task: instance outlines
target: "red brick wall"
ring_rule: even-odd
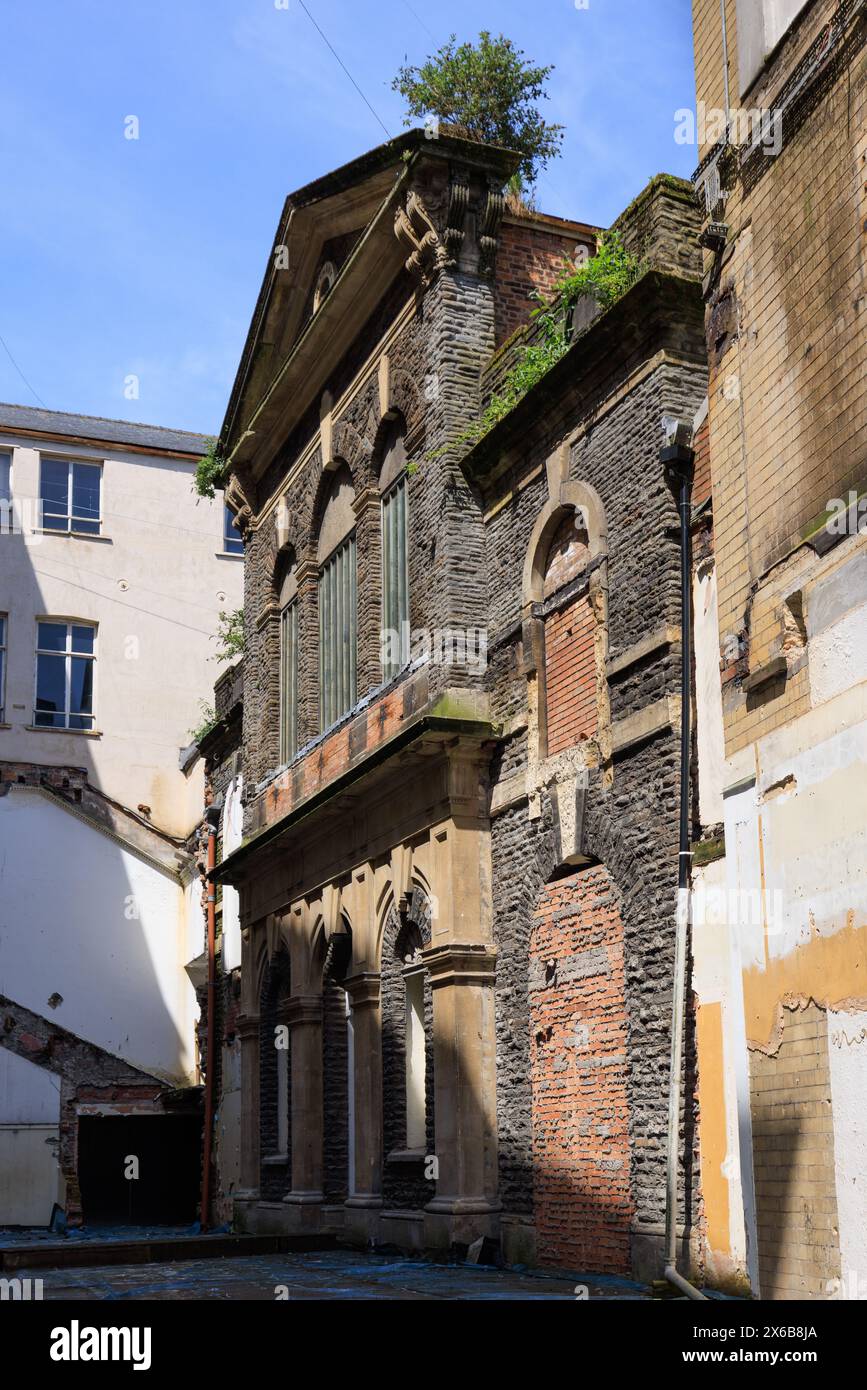
[[[589,596],[583,594],[565,607],[552,613],[545,621],[545,652],[547,731],[547,753],[551,756],[595,735],[598,727],[598,715],[594,639],[596,623]]]
[[[546,886],[539,899],[530,944],[530,1002],[534,1199],[539,1263],[552,1267],[624,1274],[630,1270],[630,1225],[634,1209],[631,1192],[626,1065],[627,1030],[625,1001],[623,933],[617,888],[605,867],[598,864]]]
[[[711,494],[711,479],[709,429],[709,420],[705,419],[694,441],[695,458],[693,488],[693,505],[697,506],[704,502]]]
[[[564,260],[573,261],[578,243],[574,237],[529,222],[517,224],[505,220],[499,230],[496,278],[494,289],[496,340],[497,346],[505,342],[517,328],[528,321],[538,302],[531,297],[534,290],[548,296],[563,272]],[[591,254],[595,248],[587,238]]]

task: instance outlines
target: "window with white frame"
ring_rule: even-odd
[[[807,4],[807,0],[737,0],[737,26],[740,92],[744,94],[762,70],[767,59]]]
[[[101,464],[62,459],[42,457],[40,472],[40,493],[43,529],[94,535],[101,532],[101,490],[102,468]]]
[[[244,551],[244,545],[243,540],[238,530],[235,516],[228,505],[224,505],[223,553],[243,555]]]
[[[7,636],[7,627],[8,619],[6,614],[0,614],[0,723],[5,722],[5,688],[6,666]]]
[[[11,499],[11,454],[0,451],[0,502],[9,502]]]
[[[94,729],[94,705],[95,645],[96,627],[92,624],[46,619],[37,622],[36,681],[34,725],[40,727],[85,731]]]

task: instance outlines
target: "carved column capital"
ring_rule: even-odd
[[[430,976],[432,989],[458,985],[493,986],[496,978],[496,950],[483,944],[451,942],[429,947],[423,950],[422,957]]]
[[[381,978],[378,972],[364,972],[346,979],[343,984],[351,998],[354,1011],[379,1007],[381,992]]]

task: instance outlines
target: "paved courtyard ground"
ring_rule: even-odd
[[[576,1279],[466,1265],[438,1265],[423,1261],[337,1251],[193,1260],[187,1262],[50,1269],[15,1270],[19,1278],[42,1278],[44,1300],[173,1300],[274,1301],[279,1298],[291,1300],[574,1300],[578,1297],[611,1300],[643,1300],[650,1296],[645,1286],[610,1278],[587,1276],[576,1289]]]

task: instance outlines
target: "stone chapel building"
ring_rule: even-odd
[[[219,864],[215,877],[240,893],[240,1185],[234,1195],[235,1222],[245,1231],[329,1234],[408,1249],[446,1249],[491,1236],[509,1261],[655,1276],[662,1247],[672,968],[678,858],[680,584],[676,494],[660,460],[663,416],[692,420],[707,394],[698,220],[690,186],[657,177],[618,221],[624,242],[643,262],[638,281],[611,307],[576,314],[569,351],[481,440],[467,433],[521,348],[538,330],[533,297],[596,244],[596,229],[533,212],[510,213],[504,193],[518,157],[443,131],[436,140],[414,130],[291,195],[282,214],[220,438],[230,468],[227,497],[245,541],[243,716],[244,841]],[[701,1225],[694,1050],[688,1028],[680,1221],[687,1244]],[[696,505],[710,489],[697,475]]]

